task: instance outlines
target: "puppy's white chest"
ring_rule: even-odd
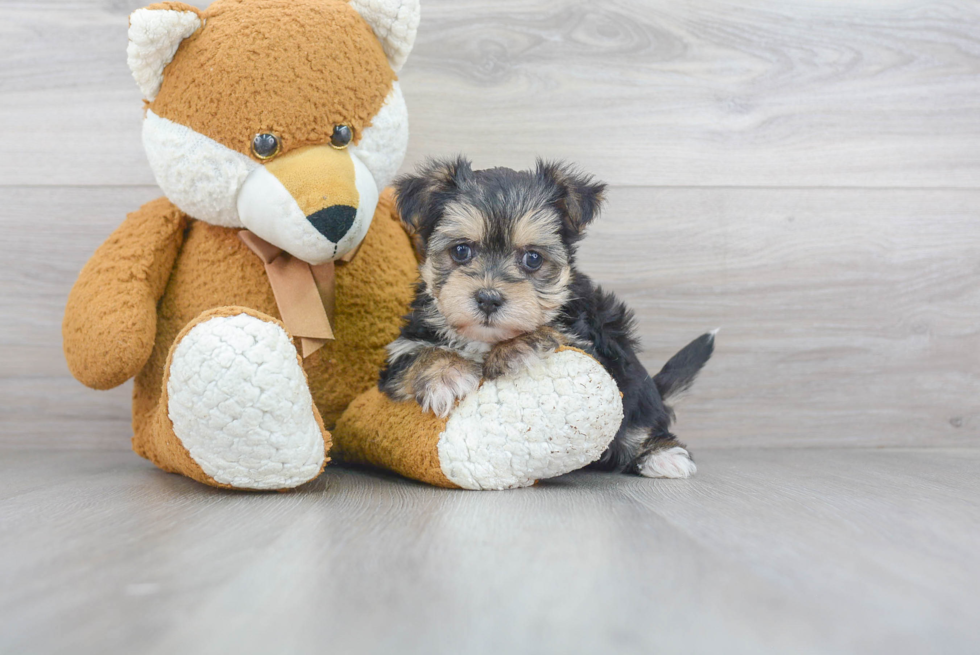
[[[467,341],[461,345],[457,352],[466,359],[482,364],[493,345],[484,342],[476,341]]]

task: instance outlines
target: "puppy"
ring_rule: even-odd
[[[674,414],[663,401],[689,387],[713,351],[713,334],[704,334],[675,355],[652,379],[638,359],[633,314],[619,299],[598,287],[575,268],[576,244],[599,211],[605,186],[563,164],[538,161],[535,171],[519,172],[504,168],[474,171],[465,158],[448,161],[431,161],[414,175],[396,180],[397,205],[420,254],[420,282],[400,337],[388,346],[388,357],[378,387],[394,400],[416,400],[424,409],[445,417],[459,400],[478,387],[480,381],[514,373],[563,344],[579,347],[597,359],[613,377],[623,395],[624,419],[612,444],[593,467],[654,477],[685,478],[697,470],[686,449],[668,429]]]

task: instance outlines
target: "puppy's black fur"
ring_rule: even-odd
[[[714,334],[704,334],[679,352],[652,378],[638,359],[633,313],[614,295],[601,289],[575,267],[576,244],[600,210],[605,186],[565,165],[539,161],[534,171],[519,172],[503,168],[473,171],[468,161],[460,158],[449,161],[432,161],[418,173],[396,181],[398,208],[421,256],[421,280],[399,339],[389,345],[389,357],[379,379],[379,388],[396,400],[416,399],[427,409],[446,415],[456,400],[475,388],[481,378],[510,373],[561,344],[578,346],[596,358],[615,380],[623,394],[624,419],[614,441],[594,466],[601,469],[670,477],[685,477],[695,470],[687,452],[668,429],[674,414],[664,401],[689,387],[713,351]]]

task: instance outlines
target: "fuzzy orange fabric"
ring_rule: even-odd
[[[162,197],[133,212],[95,253],[82,270],[68,299],[63,325],[63,346],[69,369],[75,377],[88,386],[98,389],[114,388],[137,374],[150,356],[156,337],[157,303],[163,294],[174,262],[183,242],[186,220],[184,215]]]
[[[337,423],[333,433],[334,456],[346,462],[364,464],[384,468],[413,479],[444,488],[461,488],[446,477],[441,468],[437,447],[440,434],[445,430],[447,421],[421,409],[416,402],[394,402],[374,386],[354,400]]]
[[[295,1],[286,0],[218,0],[201,13],[206,25],[181,43],[173,61],[165,69],[165,83],[149,108],[157,115],[192,128],[231,149],[252,157],[250,146],[255,134],[270,132],[280,136],[284,153],[301,146],[328,142],[336,124],[345,124],[353,128],[355,144],[383,103],[396,77],[374,32],[348,3],[342,0]]]

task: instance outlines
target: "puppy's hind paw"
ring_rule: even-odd
[[[637,462],[637,467],[640,474],[646,477],[657,478],[687,478],[696,473],[697,468],[688,451],[680,445],[652,451],[641,456]]]

